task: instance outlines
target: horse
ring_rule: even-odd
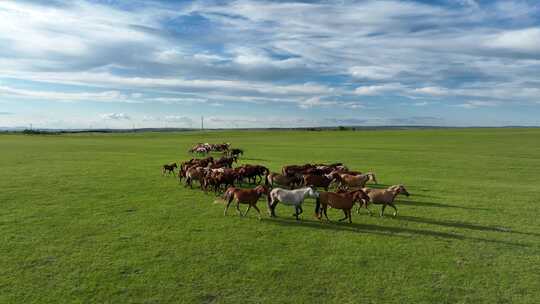
[[[241,154],[242,156],[244,152],[242,149],[234,148],[230,150],[229,149],[229,154],[230,156],[238,158]]]
[[[259,165],[251,165],[247,164],[239,168],[239,177],[241,182],[244,178],[248,178],[248,184],[253,178],[253,183],[257,183],[257,177],[259,178],[262,183],[262,177],[268,174],[269,174],[269,169],[263,166]]]
[[[236,209],[240,216],[246,216],[252,206],[258,213],[258,217],[261,221],[261,213],[259,209],[256,205],[259,199],[263,194],[268,195],[268,187],[260,185],[252,189],[241,189],[233,187],[229,187],[224,194],[224,197],[227,202],[224,212],[224,216],[227,216],[227,211],[232,201],[236,199]],[[240,204],[249,204],[244,214],[243,215],[239,207]]]
[[[314,168],[315,166],[311,164],[306,164],[302,165],[289,165],[282,167],[282,174],[288,176],[292,176],[296,174],[304,174],[307,169]]]
[[[269,173],[267,176],[266,174],[265,183],[268,186],[272,186],[272,188],[275,184],[279,185],[286,186],[292,189],[293,187],[302,183],[302,179],[301,175],[288,176],[277,173]]]
[[[329,206],[333,208],[343,210],[345,217],[338,221],[349,219],[349,223],[352,223],[351,210],[356,202],[360,202],[361,200],[364,204],[369,200],[369,196],[365,192],[361,190],[355,190],[353,191],[340,193],[330,192],[320,192],[318,197],[316,201],[316,206],[315,210],[316,216],[320,221],[323,213],[327,221],[330,221],[327,215],[327,207]]]
[[[218,159],[219,160],[214,161],[214,164],[223,166],[224,167],[231,168],[233,163],[233,162],[237,162],[237,158],[235,157],[228,157],[224,156]]]
[[[406,195],[408,197],[410,196],[409,192],[405,189],[404,185],[398,184],[400,185],[393,185],[386,189],[373,189],[365,188],[361,189],[369,196],[369,200],[364,202],[364,204],[358,206],[357,211],[358,214],[360,209],[363,205],[367,209],[370,215],[372,214],[371,210],[367,207],[370,202],[374,204],[383,204],[380,214],[381,217],[384,216],[384,211],[387,205],[391,206],[395,210],[393,216],[397,216],[398,211],[394,203],[395,198],[400,194]]]
[[[376,184],[378,183],[375,174],[371,172],[367,172],[367,173],[359,175],[352,175],[347,173],[343,174],[340,174],[340,181],[339,188],[343,187],[352,188],[352,187],[363,188],[368,181],[372,181]]]
[[[222,185],[226,186],[233,186],[237,178],[237,174],[235,170],[227,168],[222,170],[216,170],[216,169],[209,171],[207,175],[205,176],[204,181],[205,188],[207,188],[212,185],[216,194],[220,189]]]
[[[195,167],[195,166],[187,169],[185,173],[186,180],[185,183],[185,187],[190,186],[190,188],[194,188],[192,186],[192,182],[195,180],[199,181],[200,186],[201,190],[204,189],[204,179],[206,175],[208,169],[203,167]],[[181,177],[179,176],[179,177],[181,181]]]
[[[341,177],[337,174],[333,173],[334,174],[322,175],[304,175],[303,178],[303,182],[305,186],[316,187],[321,187],[325,189],[325,191],[328,191],[328,189],[331,183],[335,180],[339,181]]]
[[[171,163],[173,164],[164,164],[162,167],[162,176],[166,173],[170,174],[168,175],[173,174],[174,176],[175,172],[174,169],[178,168],[177,164],[175,163]]]
[[[291,205],[295,207],[295,213],[292,215],[296,217],[296,220],[299,220],[299,216],[303,211],[302,206],[301,206],[306,197],[311,197],[318,198],[319,194],[317,191],[315,191],[310,187],[303,188],[294,190],[288,190],[280,188],[276,188],[271,191],[267,198],[269,215],[272,217],[276,217],[275,211],[276,205],[280,202],[286,205]]]

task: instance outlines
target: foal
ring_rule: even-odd
[[[177,164],[175,163],[171,163],[173,164],[166,164],[162,166],[162,176],[166,173],[171,174],[175,174],[174,170],[177,168]]]
[[[260,185],[253,189],[241,189],[233,187],[229,187],[225,192],[224,197],[227,201],[227,204],[224,211],[225,216],[229,207],[232,201],[236,199],[236,209],[240,216],[245,216],[252,206],[258,213],[259,220],[261,220],[261,214],[259,209],[256,205],[259,199],[263,194],[268,195],[268,187]],[[240,211],[239,204],[249,204],[244,214]]]
[[[318,198],[319,193],[315,191],[310,187],[303,188],[294,190],[289,190],[278,188],[273,189],[268,196],[268,210],[271,217],[276,217],[275,210],[278,203],[281,202],[286,205],[293,205],[295,208],[295,214],[292,215],[296,217],[296,220],[299,220],[299,216],[303,211],[302,206],[301,206],[306,197],[311,197]]]

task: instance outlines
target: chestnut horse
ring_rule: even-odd
[[[394,212],[393,217],[397,216],[398,211],[394,203],[396,196],[400,194],[406,195],[408,197],[410,194],[402,184],[390,186],[386,189],[373,189],[365,188],[361,189],[369,196],[369,200],[364,202],[364,204],[358,206],[357,213],[359,213],[360,206],[364,206],[368,211],[371,216],[372,213],[368,206],[369,203],[378,204],[383,204],[380,214],[381,217],[384,216],[384,212],[387,205],[393,208]]]
[[[327,221],[330,221],[327,215],[327,207],[329,206],[333,208],[343,210],[345,217],[338,221],[349,219],[349,223],[352,223],[351,210],[356,202],[362,201],[364,204],[369,201],[369,198],[364,191],[360,190],[354,190],[354,191],[338,193],[332,192],[320,192],[318,197],[316,201],[316,207],[315,212],[318,219],[321,219],[321,214],[325,214],[324,215]]]
[[[259,221],[261,218],[261,213],[259,209],[256,205],[259,199],[263,194],[268,195],[268,187],[260,185],[252,189],[241,189],[233,187],[229,187],[224,194],[224,198],[228,201],[224,211],[224,215],[226,216],[228,208],[233,200],[236,200],[236,209],[240,216],[246,216],[252,206],[258,213]],[[249,204],[244,214],[240,211],[239,204]]]

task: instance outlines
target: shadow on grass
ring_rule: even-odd
[[[413,201],[400,199],[396,202],[399,204],[409,205],[416,206],[426,207],[447,208],[454,208],[470,210],[480,210],[484,211],[491,210],[487,208],[471,207],[461,206],[457,205],[453,205],[442,203],[427,202],[417,201]]]
[[[405,234],[425,236],[439,238],[469,241],[476,241],[522,247],[528,247],[530,245],[518,243],[499,240],[462,236],[458,234],[418,229],[413,229],[401,227],[394,227],[369,224],[351,223],[352,224],[333,221],[329,223],[316,220],[308,220],[304,219],[300,221],[296,221],[295,219],[281,218],[275,218],[265,219],[265,222],[279,225],[290,226],[306,226],[312,228],[326,230],[343,231],[375,234],[396,237],[408,237]]]
[[[437,225],[447,227],[468,229],[473,230],[495,232],[512,233],[528,235],[536,236],[540,236],[540,233],[525,232],[515,231],[508,228],[503,227],[499,226],[484,226],[472,223],[440,220],[410,216],[398,216],[395,220],[413,222],[417,223],[421,223]]]

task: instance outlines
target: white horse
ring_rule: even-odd
[[[298,217],[303,211],[302,206],[301,206],[303,202],[306,197],[310,197],[317,198],[319,195],[319,193],[310,187],[306,187],[300,189],[292,190],[288,190],[280,188],[274,188],[268,196],[268,210],[271,217],[275,217],[275,209],[278,203],[280,202],[287,205],[291,205],[295,207],[295,214],[292,215],[296,217],[297,221],[300,218]]]

